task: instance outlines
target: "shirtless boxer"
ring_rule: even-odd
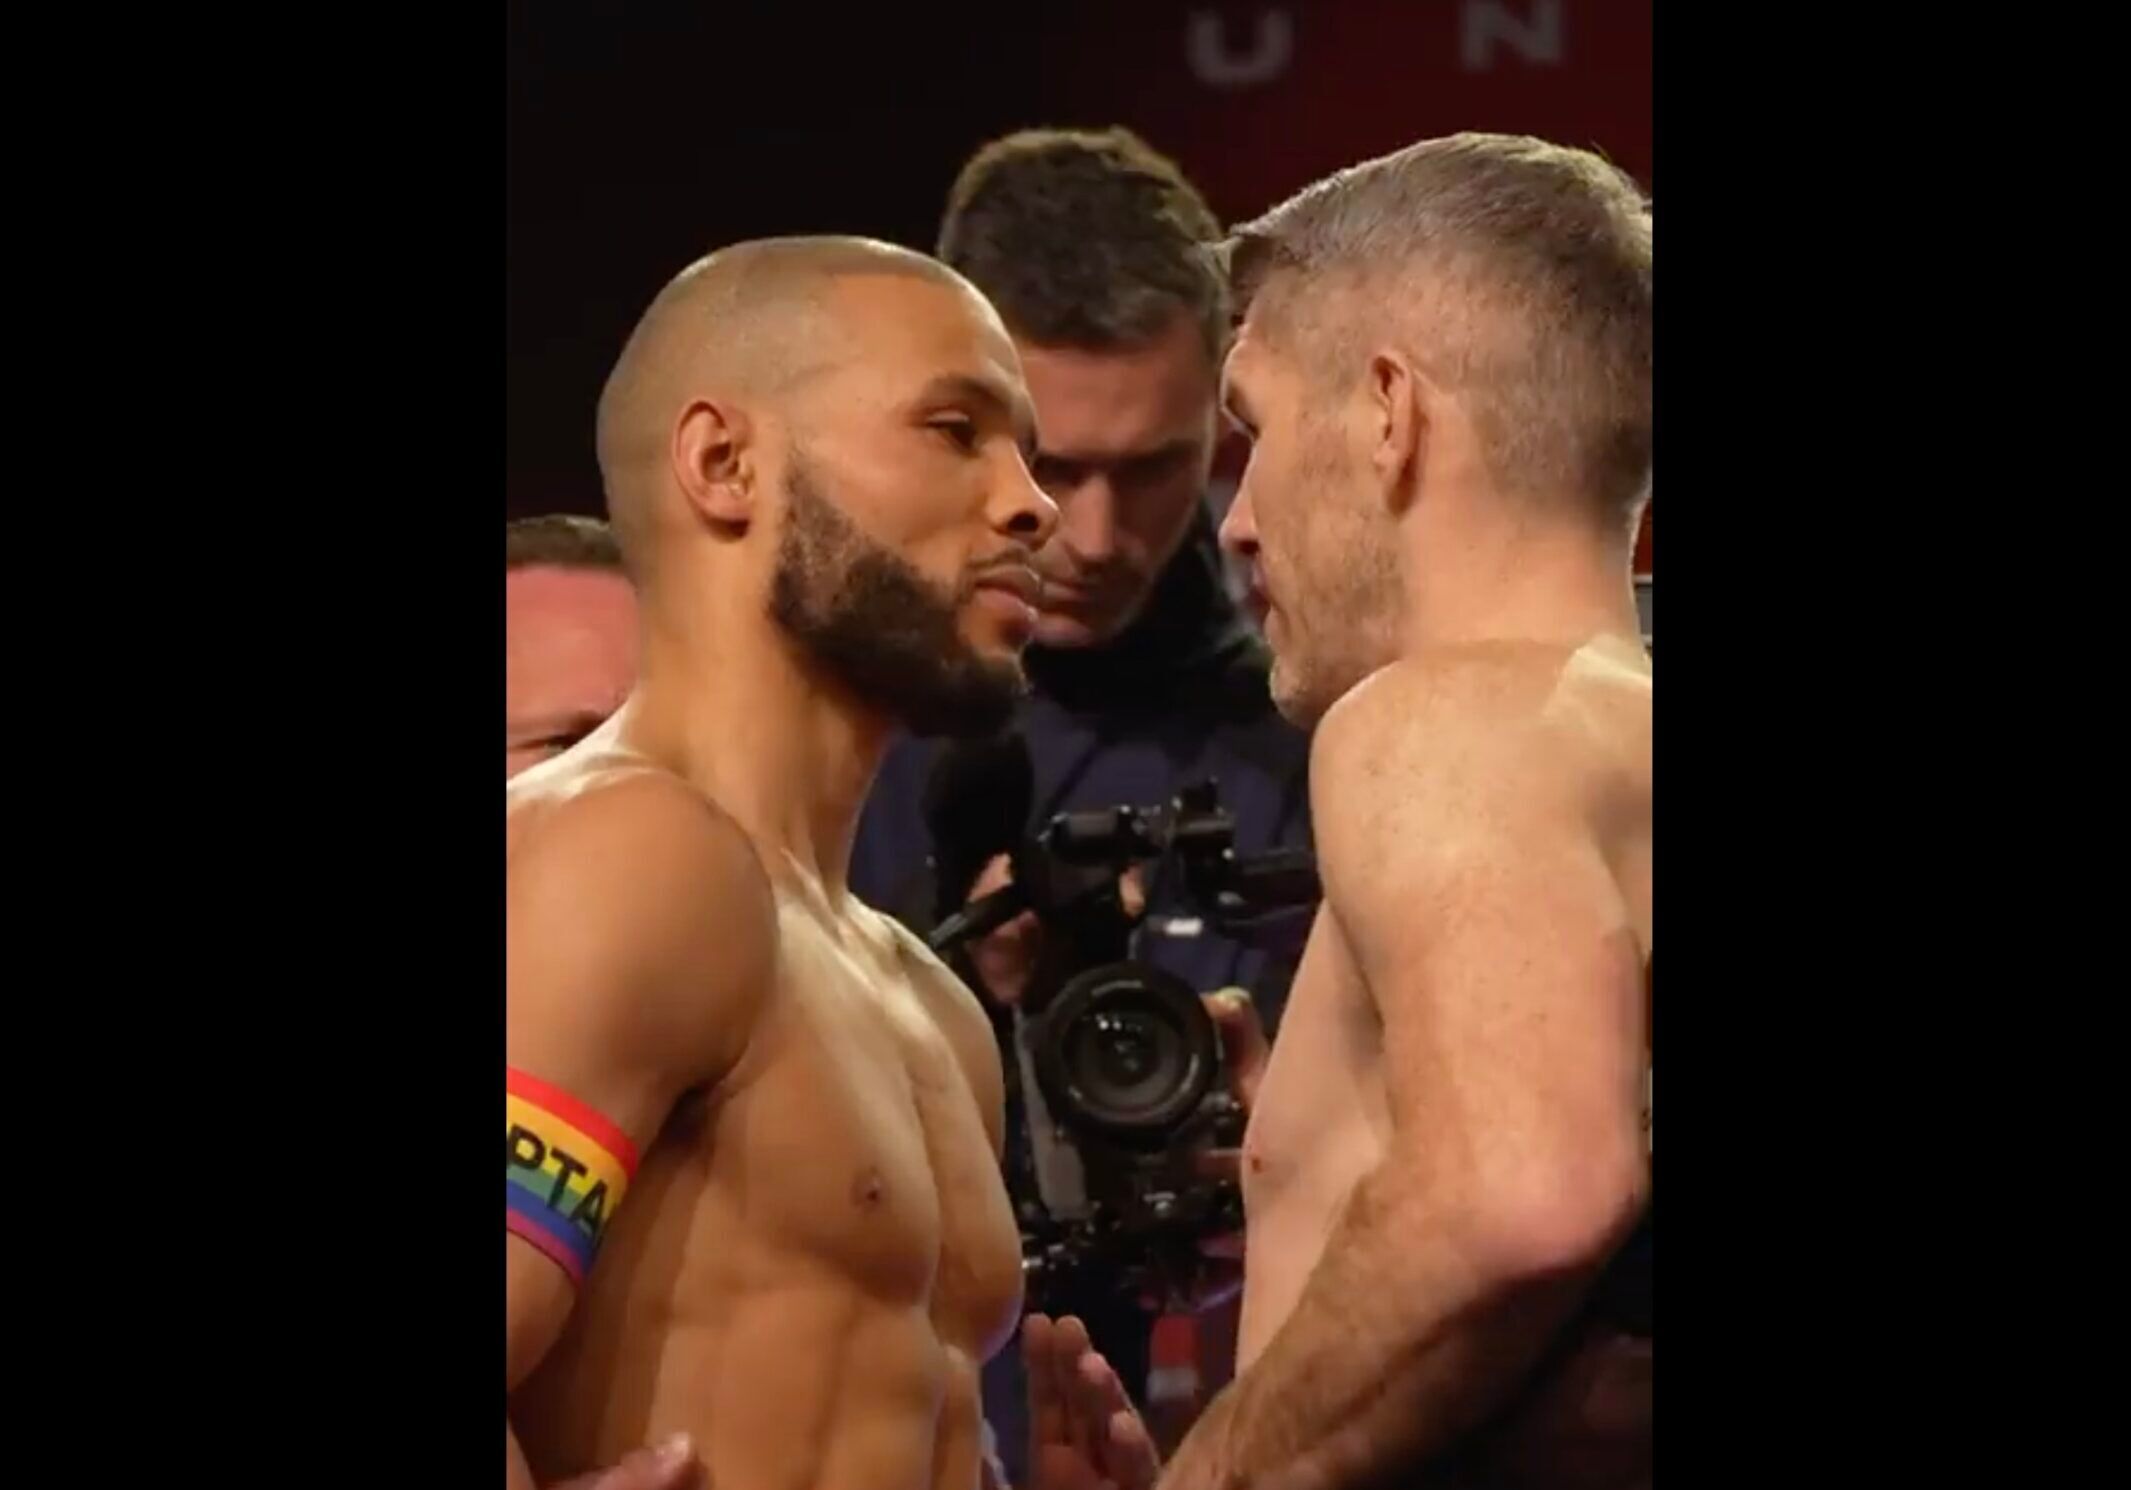
[[[640,682],[615,716],[574,749],[517,777],[507,789],[508,1460],[514,1488],[585,1473],[679,1433],[691,1438],[714,1485],[754,1490],[975,1486],[979,1480],[978,1363],[1011,1333],[1021,1291],[1020,1243],[1000,1175],[1001,1075],[987,1015],[916,939],[848,896],[844,876],[855,817],[891,731],[976,732],[1002,723],[1023,683],[1017,658],[1033,627],[1031,555],[1057,517],[1027,473],[1030,412],[1012,344],[984,298],[934,260],[865,240],[803,239],[741,244],[693,266],[656,299],[624,351],[600,401],[597,442],[614,527],[638,588],[643,618]]]
[[[1222,541],[1254,567],[1254,597],[1276,656],[1271,688],[1284,715],[1315,728],[1310,782],[1326,896],[1253,1106],[1243,1161],[1248,1227],[1238,1378],[1178,1448],[1163,1486],[1629,1485],[1649,1482],[1648,1349],[1590,1307],[1594,1283],[1642,1215],[1652,1187],[1642,1119],[1649,1044],[1644,971],[1651,953],[1651,673],[1631,589],[1631,542],[1650,481],[1652,245],[1648,209],[1631,183],[1596,157],[1528,140],[1467,136],[1423,143],[1329,178],[1236,232],[1230,260],[1245,318],[1226,368],[1225,404],[1255,444]]]

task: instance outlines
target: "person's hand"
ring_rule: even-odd
[[[1249,992],[1239,987],[1228,987],[1201,997],[1220,1039],[1230,1094],[1245,1115],[1251,1113],[1269,1056],[1269,1042]],[[1200,1172],[1215,1177],[1241,1181],[1242,1149],[1238,1148],[1212,1149],[1198,1157]]]
[[[1055,1322],[1040,1313],[1025,1318],[1022,1336],[1030,1406],[1030,1490],[1151,1490],[1161,1471],[1153,1439],[1107,1360],[1094,1350],[1082,1321],[1069,1315]]]
[[[1269,1041],[1249,991],[1233,986],[1202,996],[1202,1001],[1219,1034],[1232,1096],[1246,1113],[1252,1109],[1269,1055]]]
[[[1022,999],[1040,947],[1040,926],[1034,913],[1026,910],[968,947],[968,956],[982,988],[1001,1004],[1014,1005]],[[1001,853],[989,861],[972,886],[968,898],[971,903],[1007,886],[1012,880],[1010,857]]]
[[[1228,987],[1201,997],[1220,1039],[1230,1094],[1246,1115],[1252,1110],[1269,1056],[1269,1042],[1249,992],[1239,987]],[[1238,1148],[1212,1149],[1198,1156],[1197,1165],[1202,1174],[1241,1182],[1242,1149]]]
[[[685,1434],[677,1434],[656,1446],[635,1450],[610,1468],[581,1475],[550,1486],[545,1490],[698,1490],[707,1485],[707,1478],[692,1440]]]
[[[1033,911],[1025,911],[968,947],[968,956],[982,989],[1001,1004],[1013,1006],[1023,998],[1041,948],[1041,927]],[[1010,857],[1001,854],[989,861],[972,886],[967,900],[974,902],[1012,882]],[[1135,919],[1145,911],[1144,885],[1138,865],[1127,869],[1119,883],[1120,898],[1128,916]]]

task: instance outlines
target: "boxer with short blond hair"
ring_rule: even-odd
[[[1288,718],[1315,727],[1310,783],[1325,897],[1253,1109],[1242,1161],[1248,1223],[1238,1379],[1197,1424],[1162,1477],[1164,1487],[1647,1486],[1650,1444],[1648,1315],[1609,1271],[1648,1210],[1652,1171],[1643,1122],[1650,1054],[1646,972],[1651,954],[1651,664],[1640,638],[1629,557],[1652,466],[1652,236],[1647,204],[1632,183],[1596,156],[1525,138],[1465,135],[1421,143],[1330,177],[1237,231],[1229,258],[1244,322],[1225,369],[1224,403],[1254,444],[1222,541],[1253,567],[1252,593],[1275,655],[1271,691]]]

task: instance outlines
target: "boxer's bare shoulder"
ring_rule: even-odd
[[[1318,1009],[1374,1017],[1380,1048],[1361,1058],[1360,1089],[1381,1094],[1380,1138],[1349,1122],[1347,1148],[1407,1155],[1435,1225],[1454,1224],[1522,1265],[1559,1269],[1609,1255],[1649,1192],[1639,1124],[1648,1017],[1642,974],[1651,947],[1651,663],[1634,642],[1610,637],[1576,648],[1498,645],[1407,659],[1371,677],[1326,714],[1312,753],[1313,806],[1331,914],[1313,977]],[[1649,1347],[1600,1325],[1579,1331],[1478,1451],[1504,1483],[1647,1484]],[[1314,1258],[1332,1212],[1271,1198],[1292,1252]],[[1261,1292],[1260,1334],[1299,1294],[1298,1266],[1290,1259]],[[1291,1125],[1266,1124],[1269,1145],[1301,1151]],[[1278,1095],[1292,1108],[1307,1081],[1291,1068]],[[1291,1012],[1306,1039],[1316,1026]]]
[[[1651,696],[1651,666],[1638,645],[1603,636],[1576,648],[1550,644],[1494,642],[1433,650],[1391,663],[1352,689],[1328,711],[1313,743],[1313,754],[1402,757],[1409,775],[1422,771],[1440,778],[1444,752],[1477,749],[1498,757],[1503,749],[1540,752],[1488,776],[1546,763],[1547,751],[1567,764],[1578,747],[1597,757],[1619,756],[1621,712],[1639,706],[1646,718]]]
[[[554,1017],[570,1022],[595,1015],[589,1007],[569,1018],[563,1006],[607,1005],[610,1016],[641,1025],[642,1039],[665,1050],[695,1050],[715,1067],[775,987],[776,915],[768,881],[747,834],[700,791],[666,771],[617,756],[510,796],[507,824],[506,898],[510,950],[528,959],[508,968],[513,1030]]]
[[[1560,853],[1591,846],[1617,871],[1638,860],[1646,883],[1650,766],[1651,672],[1647,656],[1632,644],[1600,638],[1580,648],[1513,643],[1461,647],[1404,659],[1367,678],[1328,711],[1313,743],[1311,781],[1328,873],[1345,883],[1339,899],[1413,893],[1409,877],[1384,878],[1392,863],[1454,879],[1482,860],[1549,848]],[[1619,874],[1645,954],[1648,949],[1647,884],[1631,887],[1632,872]]]
[[[1313,809],[1331,922],[1382,1028],[1382,1070],[1391,1129],[1405,1140],[1434,1145],[1455,1128],[1485,1151],[1469,1179],[1525,1233],[1538,1236],[1554,1206],[1560,1152],[1591,1153],[1601,1134],[1620,1137],[1622,1167],[1640,1165],[1642,969],[1648,938],[1647,828],[1649,672],[1609,639],[1578,648],[1497,643],[1405,659],[1373,675],[1327,712],[1312,750]],[[1621,803],[1642,795],[1641,879],[1623,875],[1615,837],[1633,826]],[[1449,1069],[1476,1083],[1446,1110],[1441,1077]]]
[[[1251,1116],[1244,1179],[1251,1245],[1239,1359],[1252,1360],[1292,1311],[1354,1186],[1385,1161],[1429,1180],[1411,1187],[1417,1225],[1464,1224],[1493,1246],[1571,1249],[1618,1224],[1641,1190],[1642,955],[1648,941],[1648,669],[1607,640],[1582,648],[1494,644],[1410,657],[1371,675],[1328,711],[1314,736],[1310,774],[1314,828],[1325,897]],[[1563,1173],[1594,1182],[1590,1196],[1572,1194]]]

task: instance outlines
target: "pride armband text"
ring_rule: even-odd
[[[507,1229],[544,1253],[581,1286],[611,1218],[637,1168],[638,1156],[632,1143],[617,1126],[568,1093],[515,1069],[507,1069]]]

